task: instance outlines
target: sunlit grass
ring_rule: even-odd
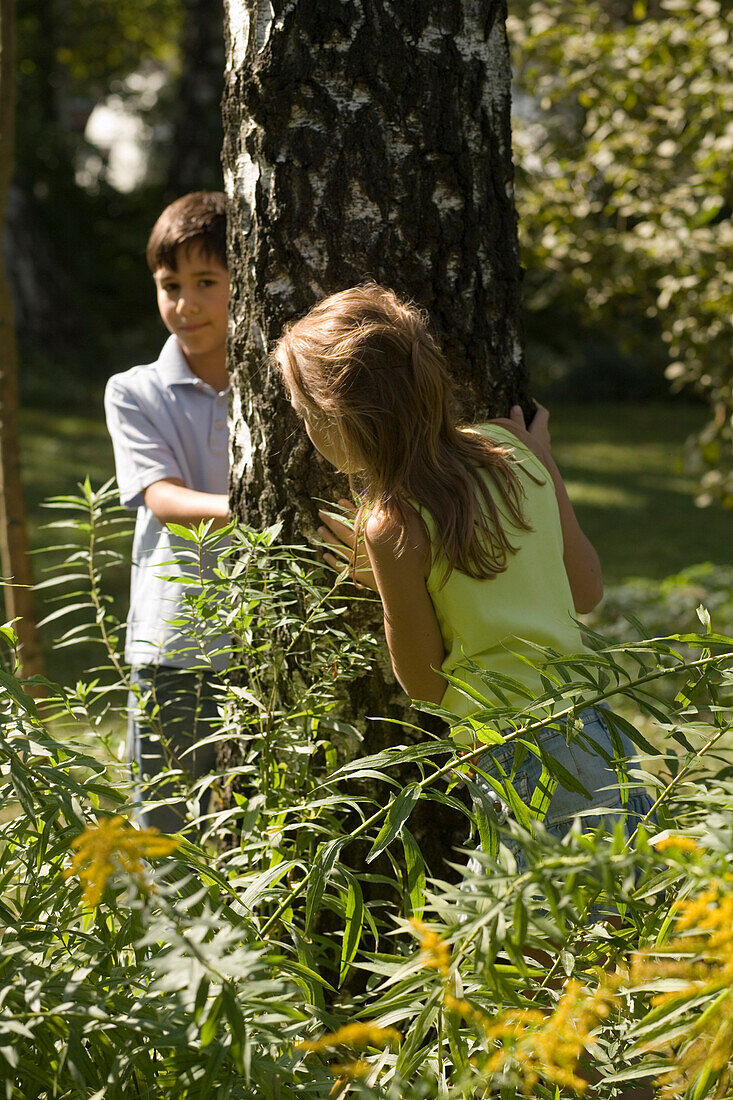
[[[647,405],[559,406],[552,410],[553,449],[583,525],[601,555],[607,581],[614,584],[630,576],[664,577],[696,562],[709,560],[719,564],[733,564],[730,513],[717,509],[699,510],[694,503],[695,480],[685,474],[682,464],[683,441],[704,421],[705,409],[680,402]],[[48,540],[39,529],[49,516],[38,507],[45,497],[74,491],[77,483],[88,474],[97,485],[114,473],[112,450],[102,415],[56,416],[50,411],[33,410],[23,413],[23,460],[32,545],[43,546]]]
[[[96,486],[115,474],[112,447],[101,410],[98,415],[58,415],[49,410],[32,409],[23,412],[21,439],[23,471],[31,544],[36,547],[48,544],[48,539],[41,531],[42,526],[49,521],[49,513],[39,506],[47,497],[75,492],[77,485],[88,475]]]
[[[584,406],[563,406],[552,410],[551,423],[554,453],[566,481],[583,528],[599,550],[606,582],[614,584],[634,575],[660,579],[696,562],[711,561],[719,565],[733,564],[733,541],[730,536],[732,515],[720,509],[698,509],[694,504],[695,482],[683,469],[683,448],[686,438],[702,424],[706,410],[677,401],[669,404]]]

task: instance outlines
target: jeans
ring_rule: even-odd
[[[139,797],[142,790],[146,798],[172,800],[186,778],[195,780],[213,772],[216,766],[217,744],[198,744],[212,735],[218,711],[216,694],[217,678],[209,672],[197,672],[165,666],[148,665],[133,668],[131,679],[140,692],[130,691],[128,699],[128,722],[127,755],[134,771]],[[142,827],[155,827],[166,833],[176,833],[184,827],[186,818],[186,803],[180,798],[166,805],[145,807],[136,818]],[[182,770],[186,776],[157,781],[164,769]],[[204,812],[207,805],[199,805],[199,812]],[[202,802],[208,803],[208,795]]]
[[[578,814],[581,830],[592,830],[602,823],[611,828],[621,817],[629,834],[652,807],[652,800],[643,787],[630,787],[625,807],[619,788],[619,778],[614,768],[607,763],[602,752],[612,759],[617,754],[601,709],[589,708],[580,714],[585,738],[567,741],[562,729],[543,728],[536,734],[537,742],[548,755],[557,761],[581,783],[592,797],[590,801],[581,793],[568,790],[558,781],[551,795],[543,823],[546,831],[561,838],[569,831]],[[499,779],[503,768],[523,803],[529,804],[540,780],[543,763],[530,751],[511,777],[514,743],[510,743],[493,747],[477,760],[477,768]],[[505,823],[512,813],[505,802],[478,773],[471,783],[474,802],[488,804],[497,813],[500,824]],[[519,871],[525,869],[526,863],[519,844],[505,837],[504,842],[515,857]],[[628,737],[619,731],[616,735],[626,759],[635,756],[635,749]],[[597,745],[600,752],[582,742],[586,738]],[[471,870],[478,870],[477,861],[471,860]]]

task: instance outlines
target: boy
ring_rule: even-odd
[[[188,545],[168,531],[167,522],[190,525],[209,519],[221,525],[228,515],[228,377],[226,366],[229,283],[226,256],[226,198],[221,192],[193,192],[167,206],[151,231],[146,257],[156,286],[158,310],[170,334],[156,362],[115,375],[108,381],[105,397],[107,424],[112,438],[121,503],[137,511],[132,558],[131,594],[125,654],[140,694],[130,693],[127,757],[138,766],[139,776],[157,777],[166,762],[197,779],[215,769],[216,746],[194,746],[211,733],[209,721],[215,714],[215,672],[227,663],[226,653],[212,652],[226,645],[226,639],[213,640],[209,657],[176,621],[185,615],[185,585],[177,579],[190,573],[180,550]],[[185,807],[180,803],[147,810],[144,823],[172,833],[182,827]],[[155,786],[155,797],[170,797],[174,788]],[[155,733],[146,715],[158,707]]]

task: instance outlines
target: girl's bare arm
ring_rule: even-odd
[[[370,516],[365,525],[365,543],[383,606],[385,633],[395,676],[410,698],[439,704],[446,689],[446,682],[436,669],[440,669],[445,655],[439,626],[426,585],[429,551],[427,534],[418,515],[414,512],[407,529],[405,549],[398,555],[397,548],[403,530],[401,524],[380,514]]]
[[[564,563],[570,586],[575,610],[580,614],[588,613],[599,603],[603,595],[603,584],[600,562],[597,552],[579,525],[560,473],[551,454],[548,410],[539,404],[530,428],[526,429],[521,408],[517,406],[511,410],[510,418],[497,421],[509,428],[539,457],[552,477],[559,508],[564,546]]]

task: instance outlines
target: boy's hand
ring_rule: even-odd
[[[330,566],[340,572],[346,563],[351,561],[354,552],[356,540],[353,524],[349,525],[348,519],[355,517],[357,510],[351,501],[342,498],[337,504],[346,516],[346,522],[335,513],[320,509],[319,514],[325,525],[318,528],[318,533],[325,544],[334,548],[332,552],[324,552],[324,561]],[[358,546],[354,579],[356,584],[377,591],[376,583],[369,559],[362,538]]]

